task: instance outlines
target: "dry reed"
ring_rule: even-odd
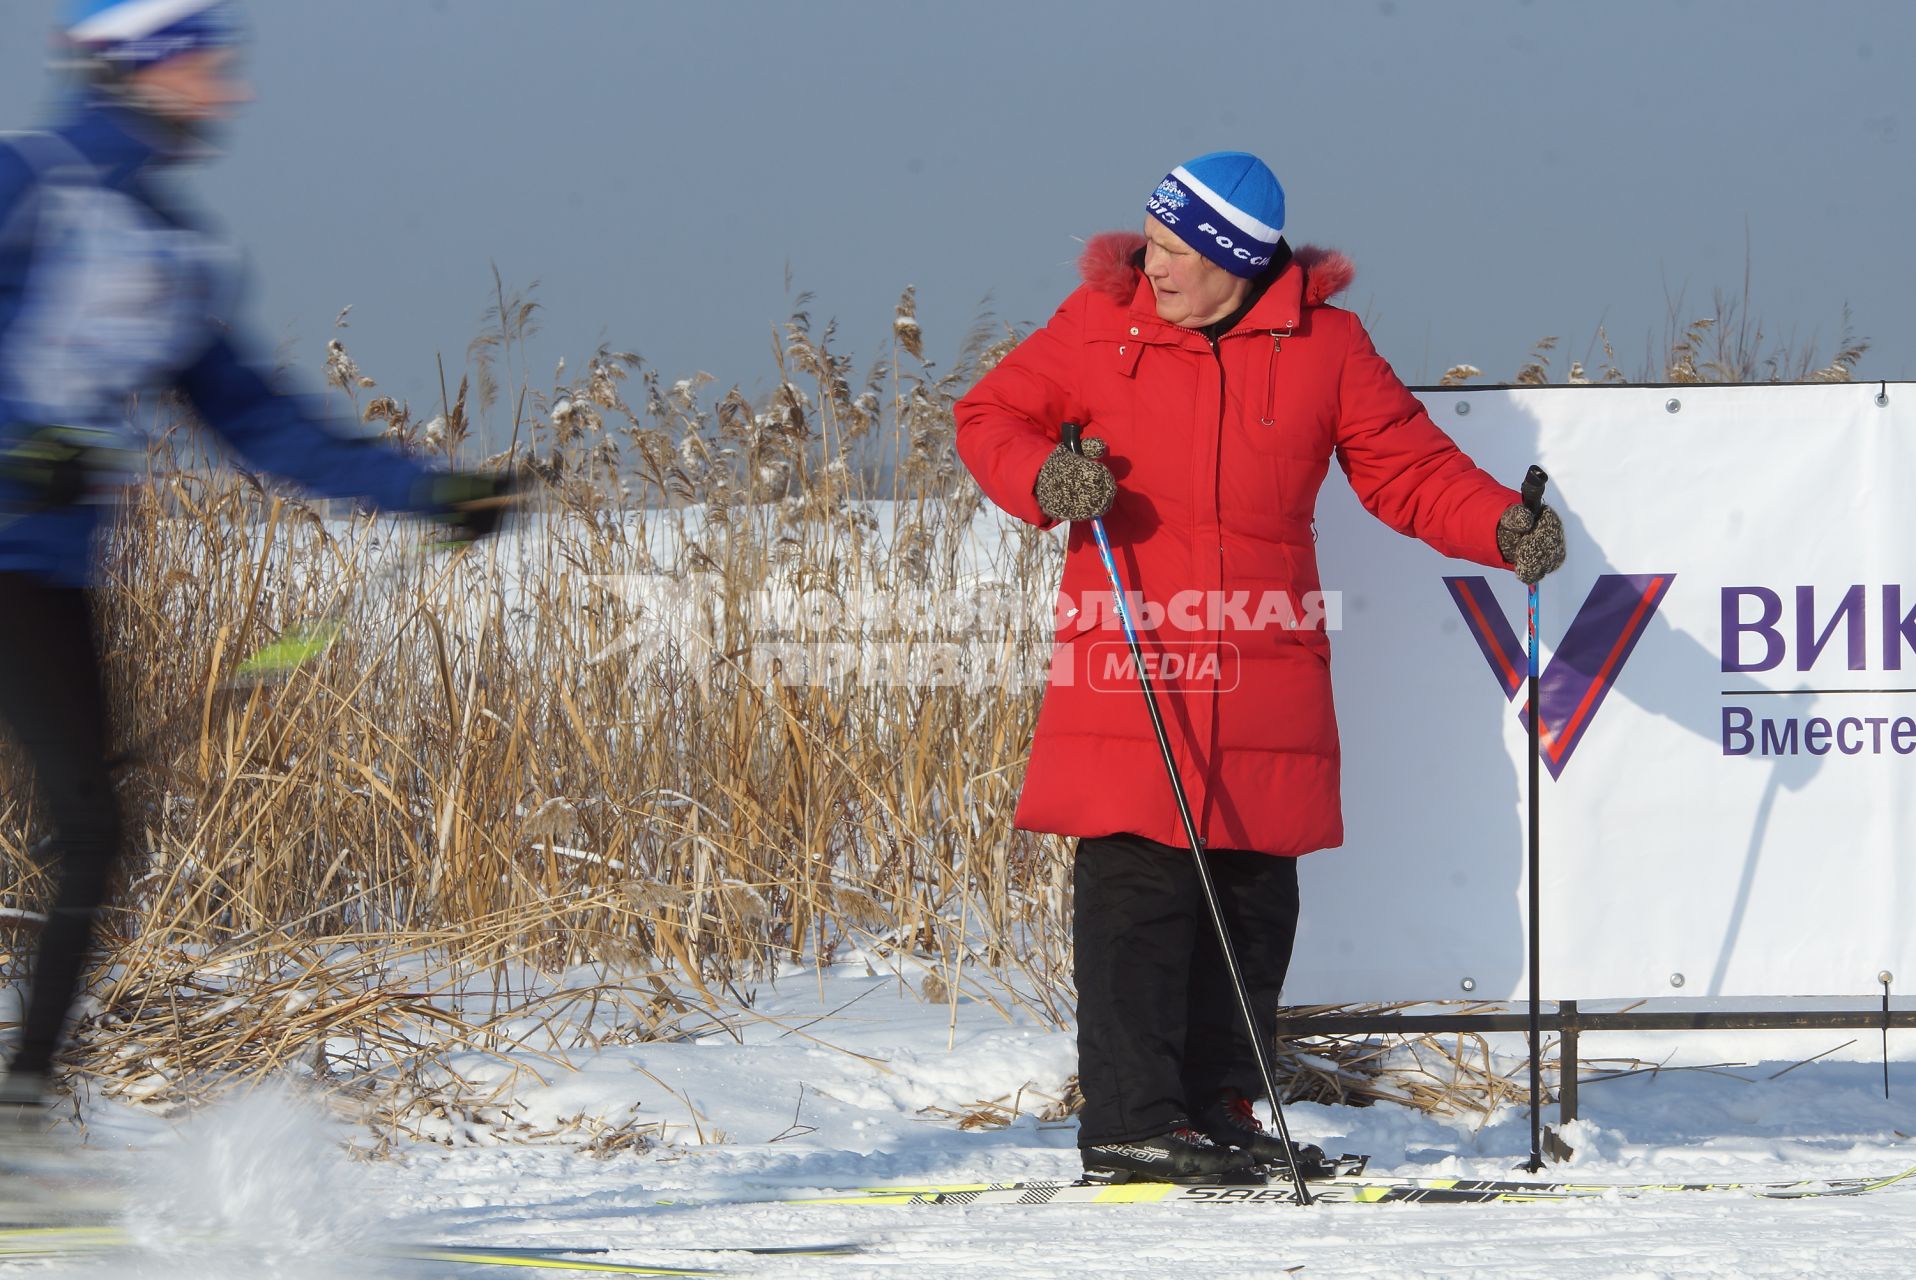
[[[166,1106],[276,1071],[307,1075],[361,1108],[379,1136],[453,1139],[475,1126],[520,1139],[561,1136],[607,1151],[646,1141],[645,1123],[530,1127],[508,1113],[513,1077],[585,1044],[678,1036],[752,1015],[751,981],[787,959],[823,964],[857,949],[939,1004],[969,996],[1064,1026],[1070,1012],[1068,875],[1062,842],[1015,833],[1008,824],[1039,701],[1047,631],[1017,621],[1047,618],[1062,544],[1027,528],[1000,532],[954,457],[952,404],[1015,340],[981,326],[945,371],[927,364],[910,291],[899,300],[890,357],[862,379],[800,307],[782,329],[774,391],[757,403],[702,376],[668,384],[635,356],[604,348],[542,393],[522,371],[538,307],[498,284],[487,327],[468,354],[473,370],[426,421],[376,388],[336,338],[326,368],[337,394],[403,446],[450,459],[490,444],[489,462],[536,476],[536,502],[520,531],[458,556],[428,552],[421,530],[329,508],[213,465],[190,430],[170,430],[108,547],[101,603],[114,708],[132,759],[121,781],[134,852],[71,1056],[75,1075],[110,1093]],[[1392,1047],[1352,1040],[1286,1049],[1291,1097],[1489,1112],[1517,1095],[1478,1041]],[[9,970],[17,970],[47,888],[18,756],[0,746],[0,883],[13,905],[0,918]],[[238,685],[235,666],[285,629],[318,616],[344,624],[332,648],[275,687]],[[815,641],[919,665],[914,677],[780,681],[773,660]],[[1748,372],[1714,319],[1684,328],[1665,362],[1672,378]],[[1071,1111],[1071,1097],[990,1099],[950,1118],[971,1126]],[[710,593],[668,615],[641,590],[697,578]],[[1007,609],[947,619],[928,603],[989,597]],[[1864,345],[1847,341],[1813,376],[1845,377]],[[1548,341],[1517,380],[1546,380]],[[468,1073],[454,1063],[491,1057],[511,1069]]]

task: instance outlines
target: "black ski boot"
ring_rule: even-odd
[[[23,1142],[37,1143],[50,1126],[46,1102],[48,1087],[45,1077],[29,1073],[11,1073],[0,1079],[0,1148],[15,1146]]]
[[[1268,1179],[1249,1155],[1215,1143],[1192,1127],[1182,1126],[1166,1133],[1137,1141],[1090,1146],[1081,1149],[1086,1181],[1115,1183],[1138,1182],[1162,1182],[1183,1184],[1264,1185]]]
[[[1208,1106],[1198,1112],[1195,1122],[1197,1128],[1216,1143],[1236,1149],[1275,1176],[1288,1178],[1290,1171],[1284,1141],[1264,1128],[1250,1099],[1237,1091],[1226,1089]],[[1361,1170],[1362,1158],[1343,1156],[1334,1161],[1319,1147],[1312,1144],[1292,1143],[1299,1173],[1306,1181],[1318,1181]]]
[[[0,1179],[10,1181],[23,1176],[32,1184],[47,1176],[57,1176],[58,1170],[70,1156],[69,1144],[54,1134],[45,1078],[33,1075],[12,1074],[0,1081]],[[9,1190],[8,1198],[17,1198],[19,1193]]]

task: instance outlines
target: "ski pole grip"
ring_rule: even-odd
[[[1534,517],[1540,515],[1544,490],[1548,481],[1547,473],[1538,465],[1533,464],[1529,467],[1520,492],[1522,504]]]
[[[1082,425],[1076,422],[1065,422],[1061,424],[1061,443],[1074,453],[1082,454]]]

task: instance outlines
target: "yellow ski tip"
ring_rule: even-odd
[[[289,629],[276,640],[240,664],[236,671],[236,678],[243,680],[269,679],[288,674],[326,651],[340,632],[340,623],[327,620],[295,626]]]

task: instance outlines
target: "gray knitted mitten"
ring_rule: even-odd
[[[1544,505],[1536,518],[1520,503],[1505,509],[1497,523],[1495,536],[1500,552],[1511,565],[1517,577],[1526,584],[1535,584],[1543,577],[1561,567],[1566,557],[1565,537],[1560,517],[1551,506]]]
[[[1102,460],[1108,450],[1103,439],[1087,438],[1082,443],[1082,456],[1061,443],[1045,460],[1035,480],[1033,492],[1041,511],[1051,519],[1062,522],[1085,520],[1103,516],[1113,503],[1116,492],[1115,478]]]

